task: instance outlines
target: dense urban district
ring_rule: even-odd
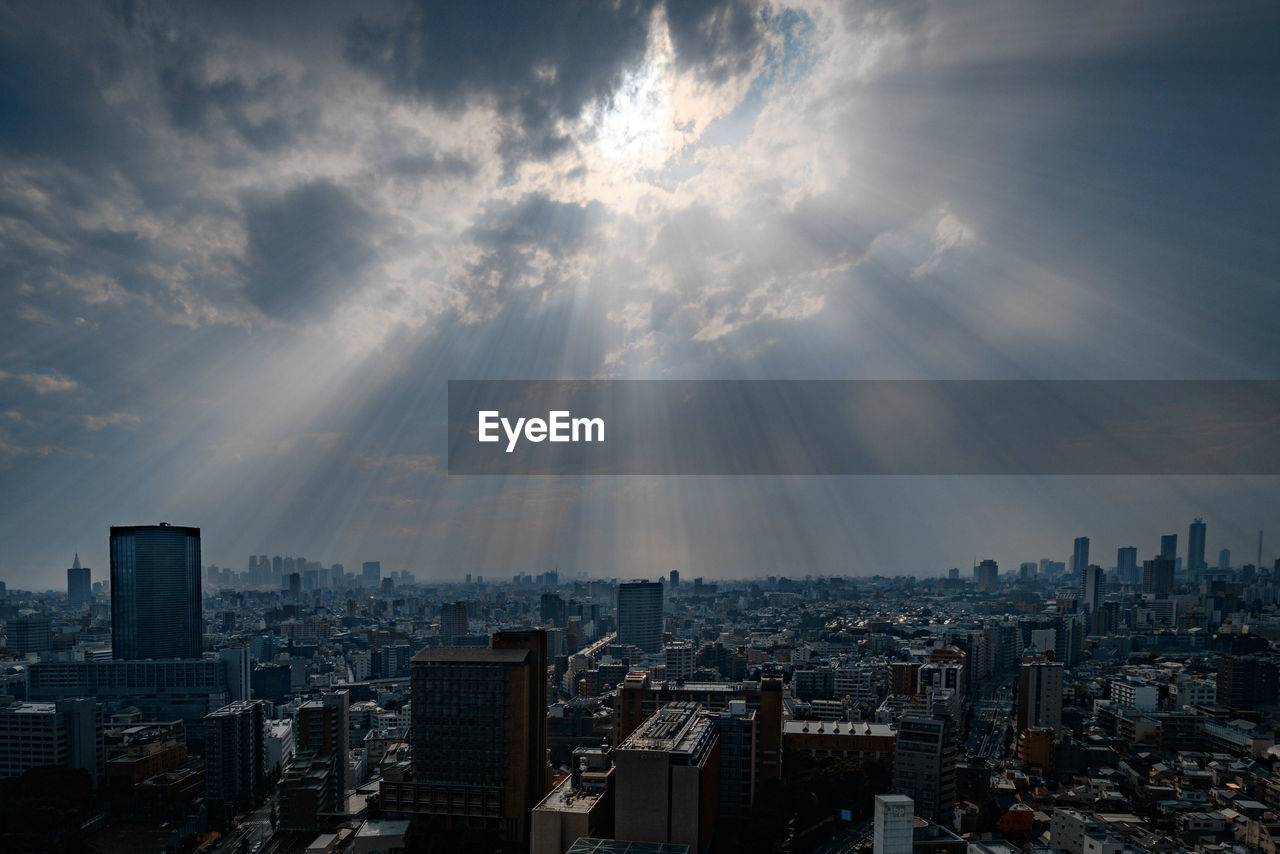
[[[1280,562],[1263,568],[1261,533],[1255,563],[1205,558],[1207,525],[1197,518],[1180,546],[1178,534],[1102,557],[1080,536],[1066,560],[1041,559],[1004,568],[989,560],[926,577],[791,575],[710,583],[675,571],[657,581],[563,576],[556,570],[428,581],[369,560],[356,571],[300,557],[255,555],[237,569],[202,564],[200,529],[164,524],[110,529],[110,568],[97,571],[73,559],[64,592],[0,588],[0,851],[388,854],[404,851],[557,854],[775,852],[790,854],[1268,852],[1280,845],[1280,778],[1275,775]]]

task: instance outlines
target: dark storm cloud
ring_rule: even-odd
[[[621,0],[615,3],[570,0],[558,3],[411,3],[399,17],[360,17],[347,28],[346,57],[352,64],[378,76],[395,92],[422,98],[445,110],[458,110],[480,99],[491,102],[511,125],[504,131],[503,153],[510,163],[525,159],[545,160],[572,147],[572,141],[558,125],[561,120],[574,120],[594,101],[607,99],[645,51],[654,4],[651,0]],[[723,2],[676,3],[668,8],[672,34],[680,61],[718,82],[748,67],[764,28],[755,3]]]
[[[361,275],[376,257],[371,238],[375,220],[346,190],[327,180],[317,180],[294,188],[277,197],[247,199],[245,225],[249,240],[245,261],[245,295],[265,314],[277,320],[294,321],[317,318],[327,313],[338,298],[359,288]]]
[[[498,313],[517,324],[543,315],[536,303],[545,292],[565,284],[564,263],[590,247],[608,218],[605,207],[599,203],[579,204],[554,201],[542,193],[531,193],[514,202],[493,203],[487,206],[468,231],[468,237],[481,252],[479,259],[466,267],[459,286],[465,295],[467,310],[477,317],[490,317]]]

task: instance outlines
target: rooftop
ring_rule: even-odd
[[[494,649],[487,647],[426,647],[412,658],[414,663],[480,663],[519,664],[525,662],[530,652],[524,649]]]

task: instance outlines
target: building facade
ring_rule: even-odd
[[[120,660],[167,659],[197,659],[203,654],[200,532],[198,528],[173,526],[162,523],[155,526],[111,527],[110,534],[113,657]]]

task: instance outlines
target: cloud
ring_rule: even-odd
[[[72,391],[79,388],[79,383],[75,380],[58,373],[38,373],[34,372],[14,373],[0,371],[0,382],[11,381],[25,386],[40,395],[44,395],[52,393]]]
[[[111,426],[135,427],[141,423],[141,419],[137,415],[125,412],[115,412],[99,415],[81,415],[81,424],[84,430],[91,432],[95,432]]]
[[[250,197],[246,203],[245,226],[249,241],[244,263],[245,295],[266,315],[280,321],[299,321],[325,316],[342,297],[359,289],[363,272],[376,260],[372,231],[376,220],[348,191],[325,179],[317,179],[289,190],[279,197]]]

